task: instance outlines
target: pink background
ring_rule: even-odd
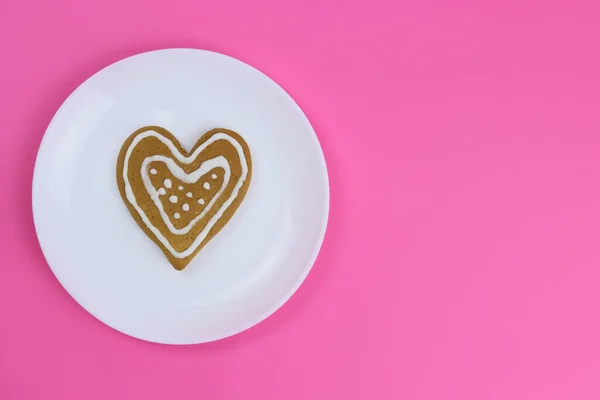
[[[0,185],[0,399],[286,399],[416,399],[439,400],[600,399],[600,147],[600,3],[596,1],[343,1],[179,1],[105,0],[100,2],[0,0]],[[331,173],[331,221],[320,257],[304,285],[282,309],[262,324],[234,337],[207,345],[172,347],[136,341],[102,325],[75,303],[60,286],[45,263],[35,237],[30,206],[31,182],[36,152],[46,126],[64,99],[84,80],[104,66],[134,53],[166,47],[195,47],[224,52],[260,68],[286,88],[305,110],[320,137]]]

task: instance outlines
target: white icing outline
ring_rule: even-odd
[[[200,145],[189,157],[183,156],[171,141],[153,130],[148,130],[136,136],[128,148],[124,159],[123,172],[123,177],[125,185],[125,191],[127,199],[137,211],[146,226],[175,258],[185,258],[192,254],[204,240],[210,231],[234,200],[237,196],[246,179],[248,172],[248,165],[241,145],[232,137],[223,132],[216,133],[208,140]],[[188,164],[194,161],[198,154],[208,146],[218,140],[225,140],[232,144],[238,154],[242,171],[241,175],[230,196],[213,216],[187,249],[182,252],[177,252],[157,228],[151,224],[148,218],[142,209],[138,206],[132,189],[127,176],[129,159],[134,148],[140,141],[149,137],[155,137],[168,147],[172,155],[176,157],[181,163]]]
[[[146,157],[142,163],[141,170],[141,174],[145,187],[159,211],[162,218],[171,233],[178,235],[187,234],[199,220],[203,218],[216,202],[223,192],[229,183],[231,173],[229,163],[225,157],[219,156],[209,160],[204,161],[197,170],[189,174],[185,173],[182,168],[177,165],[172,158],[161,155]],[[163,162],[174,176],[178,179],[188,184],[194,184],[204,175],[211,170],[219,167],[225,169],[224,180],[220,189],[209,203],[200,214],[193,219],[184,228],[178,229],[172,224],[168,215],[165,211],[157,191],[153,185],[148,174],[148,164],[154,162]],[[170,202],[172,197],[179,197],[173,195],[168,198]]]

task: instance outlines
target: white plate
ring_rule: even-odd
[[[38,154],[33,181],[33,211],[37,233],[44,254],[54,274],[74,299],[95,317],[117,330],[137,338],[160,343],[187,344],[213,341],[238,333],[258,323],[276,310],[294,293],[308,273],[318,253],[326,228],[329,204],[328,178],[322,151],[312,127],[299,107],[283,89],[259,71],[235,59],[212,52],[189,49],[168,49],[136,55],[109,66],[88,79],[63,104],[47,129]],[[146,125],[160,125],[175,134],[189,149],[204,132],[216,127],[234,129],[246,139],[253,155],[253,177],[246,197],[232,219],[198,254],[183,272],[174,270],[159,249],[138,227],[120,197],[116,181],[116,160],[122,143],[134,130]]]

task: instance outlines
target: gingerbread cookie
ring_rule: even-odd
[[[168,130],[156,126],[147,126],[136,131],[123,143],[117,162],[117,182],[122,197],[131,214],[140,227],[160,248],[176,270],[183,270],[203,246],[217,234],[232,217],[246,195],[251,180],[252,168],[250,151],[244,139],[234,131],[217,128],[206,133],[199,139],[190,152],[186,151]]]

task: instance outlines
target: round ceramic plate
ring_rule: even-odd
[[[33,181],[33,211],[37,233],[44,254],[53,272],[70,295],[83,307],[102,322],[130,336],[159,343],[186,344],[214,341],[240,332],[258,323],[276,310],[294,293],[308,273],[317,255],[325,233],[329,203],[328,177],[322,151],[312,127],[299,107],[283,89],[259,71],[233,58],[212,52],[189,49],[169,49],[140,54],[115,63],[89,78],[63,104],[47,129],[38,154]],[[253,175],[246,197],[229,222],[197,255],[183,271],[175,271],[160,250],[137,225],[119,194],[116,178],[117,157],[124,140],[137,129],[148,125],[157,125],[168,129],[189,150],[204,132],[214,128],[232,129],[244,137],[252,153]]]

